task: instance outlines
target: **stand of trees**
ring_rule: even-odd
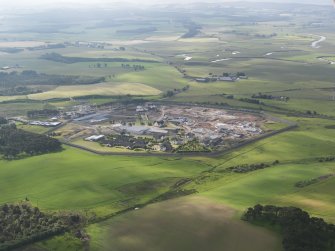
[[[200,31],[202,27],[199,25],[193,22],[188,22],[184,24],[185,28],[189,29],[188,30],[182,37],[183,38],[191,38],[196,36]]]
[[[295,207],[279,207],[271,205],[262,206],[258,204],[251,208],[249,208],[243,216],[243,219],[250,222],[267,225],[279,226],[283,236],[283,246],[285,251],[335,251],[335,225],[326,223],[322,218],[311,217],[307,212]]]
[[[17,129],[15,125],[8,125],[0,127],[0,154],[2,154],[7,158],[14,158],[20,155],[31,155],[29,156],[40,154],[59,151],[62,149],[61,144],[58,140],[47,136],[29,132]]]
[[[8,204],[0,205],[0,251],[8,250],[12,250],[34,242],[43,240],[52,236],[63,233],[70,230],[77,230],[76,237],[82,239],[83,234],[78,235],[78,233],[82,233],[84,231],[80,230],[85,223],[85,218],[80,215],[68,213],[56,214],[50,214],[42,212],[37,207],[33,207],[26,197],[26,201],[16,204]]]
[[[0,250],[8,250],[31,242],[40,240],[62,232],[65,230],[65,224],[60,218],[54,215],[48,215],[40,211],[37,207],[33,207],[27,203],[23,203],[21,204],[7,204],[0,206]]]

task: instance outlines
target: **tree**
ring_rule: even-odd
[[[5,117],[0,117],[0,125],[3,125],[8,123],[7,119],[3,118]]]

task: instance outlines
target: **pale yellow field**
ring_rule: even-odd
[[[1,42],[0,43],[0,47],[16,47],[20,48],[33,47],[38,46],[45,45],[45,42],[33,41],[14,41],[10,42],[5,41]]]
[[[38,100],[43,100],[57,98],[68,98],[81,96],[94,95],[125,95],[129,94],[130,95],[160,95],[161,91],[152,87],[143,84],[137,83],[100,83],[102,84],[87,85],[65,86],[60,86],[53,90],[47,92],[29,95],[27,96],[31,99]]]
[[[27,96],[21,95],[19,96],[1,96],[0,98],[0,102],[13,100],[22,99],[27,99]]]
[[[191,38],[182,38],[178,40],[179,42],[196,43],[205,43],[218,42],[218,38],[214,38],[202,37],[195,37]]]
[[[169,41],[175,41],[179,39],[182,34],[178,35],[164,36],[151,36],[146,38],[145,40],[150,41],[164,41],[162,42]]]

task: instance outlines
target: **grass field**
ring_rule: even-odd
[[[62,152],[13,161],[1,161],[0,172],[4,182],[1,182],[0,186],[4,196],[1,196],[0,203],[10,202],[22,200],[27,197],[35,204],[44,209],[54,210],[71,209],[76,210],[104,208],[105,207],[113,210],[128,206],[134,203],[138,203],[156,195],[160,189],[167,189],[159,186],[146,194],[137,197],[136,194],[125,194],[119,191],[118,188],[127,184],[139,183],[146,181],[186,177],[200,172],[207,167],[203,164],[189,160],[179,159],[112,157],[104,157],[73,149],[67,149]],[[29,179],[25,178],[29,175]],[[43,190],[39,189],[43,186]],[[122,206],[122,202],[126,203]]]
[[[244,175],[229,175],[210,185],[217,187],[204,193],[204,195],[222,202],[240,210],[244,210],[249,205],[253,205],[258,203],[263,204],[269,204],[287,206],[295,206],[306,209],[315,216],[322,217],[334,223],[335,201],[329,189],[335,186],[335,179],[331,179],[303,188],[298,188],[294,186],[296,182],[319,177],[328,174],[335,173],[335,167],[333,163],[325,164],[307,162],[299,164],[286,164],[271,168],[262,171],[258,171]]]
[[[142,96],[151,95],[157,95],[161,93],[160,90],[154,88],[143,84],[137,83],[100,83],[102,84],[87,85],[65,86],[60,86],[53,90],[47,92],[36,94],[29,95],[29,98],[35,100],[44,100],[56,98],[67,98],[84,96],[95,95],[129,95],[144,95]]]
[[[88,234],[100,241],[93,241],[90,246],[91,250],[110,250],[110,246],[116,251],[154,251],[158,250],[165,251],[173,250],[177,251],[192,250],[198,251],[203,250],[214,251],[225,250],[238,251],[236,250],[275,251],[281,251],[280,239],[275,234],[261,228],[252,226],[236,218],[234,210],[200,196],[182,199],[178,199],[149,206],[145,208],[97,225],[93,225],[88,228]],[[170,240],[174,240],[172,244]]]

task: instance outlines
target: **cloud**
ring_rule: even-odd
[[[231,2],[235,1],[258,2],[274,2],[281,3],[279,2],[290,3],[303,3],[326,4],[332,4],[332,0],[316,0],[318,1],[312,0],[11,0],[9,1],[2,1],[1,6],[18,8],[22,7],[27,8],[25,7],[48,6],[69,6],[78,5],[82,6],[87,5],[108,4],[129,2],[136,5],[147,4],[172,3],[179,3],[202,2]]]

